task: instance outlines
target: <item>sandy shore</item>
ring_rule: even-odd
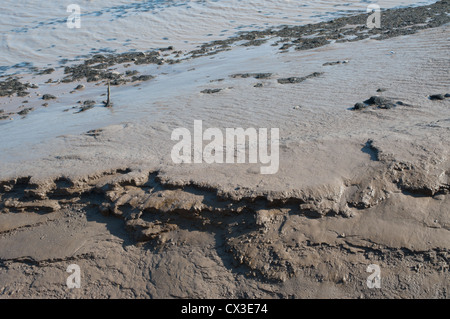
[[[181,54],[173,48],[139,54],[95,56],[86,61],[46,71],[40,70],[17,79],[2,79],[2,91],[13,90],[0,99],[3,112],[0,171],[0,296],[9,298],[449,298],[450,200],[450,152],[449,1],[440,1],[433,6],[386,11],[383,29],[368,31],[363,25],[366,15],[338,19],[329,23],[248,33],[237,38],[206,44],[198,51]],[[171,158],[171,132],[179,126],[193,130],[194,120],[202,120],[204,127],[280,128],[279,171],[274,175],[260,175],[261,164],[174,164]],[[66,288],[67,268],[72,263],[81,267],[82,280],[81,289]],[[373,263],[381,268],[381,289],[369,289],[367,267]],[[113,108],[103,108],[107,80],[111,83]]]

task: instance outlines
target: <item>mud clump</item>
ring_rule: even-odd
[[[141,81],[139,82],[148,81],[154,78],[154,76],[148,75],[142,75],[138,76],[132,76],[131,81],[132,82],[134,82]]]
[[[53,73],[56,70],[53,68],[47,68],[49,69],[45,69],[39,72],[38,74],[41,75],[45,75]]]
[[[340,61],[328,62],[324,63],[323,66],[330,66],[342,64],[346,64],[350,62],[347,60],[342,60],[344,61]]]
[[[284,78],[278,79],[278,83],[283,84],[293,84],[300,83],[308,79],[318,77],[324,74],[323,72],[315,72],[311,74],[303,77],[294,77]]]
[[[311,38],[304,39],[300,38],[296,40],[295,40],[291,43],[297,44],[297,45],[294,50],[307,50],[319,47],[326,45],[330,43],[331,42],[324,37],[319,37],[317,38]]]
[[[28,114],[30,112],[34,110],[34,108],[32,107],[28,108],[26,108],[22,110],[19,112],[18,113],[19,115],[24,116]]]
[[[81,107],[77,113],[81,113],[93,108],[95,106],[96,102],[92,100],[87,100],[83,102]]]
[[[401,101],[396,102],[389,98],[378,96],[373,96],[368,99],[362,102],[359,102],[355,104],[351,110],[361,110],[366,109],[370,107],[374,107],[380,109],[392,109],[394,108],[398,105],[405,106],[410,106],[410,105]]]
[[[368,107],[368,105],[364,103],[359,102],[357,103],[356,103],[352,109],[355,110],[360,110],[364,109]]]
[[[234,74],[229,77],[236,78],[249,78],[251,77],[257,79],[268,79],[272,77],[272,73],[237,73],[239,74]]]
[[[212,94],[217,93],[223,90],[221,89],[206,89],[202,91],[201,92],[201,93],[206,94]]]
[[[449,92],[448,94],[438,94],[430,95],[429,98],[431,100],[445,100],[445,98],[449,98],[450,96]]]
[[[72,82],[78,80],[85,79],[89,82],[94,82],[102,80],[109,80],[111,85],[120,85],[130,81],[123,79],[124,74],[123,74],[109,70],[110,67],[119,64],[134,62],[135,65],[150,64],[155,64],[160,65],[164,63],[164,61],[160,56],[159,51],[153,51],[148,53],[140,52],[125,53],[114,55],[115,54],[106,55],[96,54],[91,58],[84,61],[84,63],[73,66],[69,66],[65,67],[64,72],[66,75],[62,81],[65,82]],[[128,72],[127,76],[133,75]]]
[[[16,78],[8,77],[5,81],[1,81],[0,84],[0,95],[1,97],[6,96],[11,96],[15,94],[20,97],[26,96],[30,93],[25,90],[32,87],[31,86],[31,85],[27,83],[22,83]]]
[[[126,76],[134,76],[138,74],[140,73],[136,70],[131,70],[133,71],[127,70],[125,73]]]
[[[56,99],[56,96],[49,94],[44,94],[42,97],[43,100],[51,100]]]

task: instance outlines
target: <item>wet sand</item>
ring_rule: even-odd
[[[364,15],[311,26],[269,30],[203,46],[202,51],[177,57],[176,48],[142,54],[91,57],[80,72],[80,65],[26,76],[19,81],[39,86],[27,96],[1,97],[1,108],[14,121],[3,126],[0,178],[0,280],[2,297],[198,298],[448,298],[449,284],[450,97],[449,58],[449,1],[440,1],[429,9],[424,7],[388,11],[385,29],[365,32]],[[170,155],[174,142],[169,138],[174,127],[193,128],[194,120],[203,120],[204,127],[280,128],[280,168],[276,175],[260,175],[260,164],[173,164]],[[74,263],[82,268],[82,289],[69,290],[65,284],[67,265]],[[382,289],[367,288],[367,265],[380,265]],[[102,107],[108,79],[112,83],[113,108]],[[30,88],[14,84],[15,95]],[[35,108],[23,114],[13,115],[27,108]],[[43,99],[44,94],[54,95],[56,99]]]

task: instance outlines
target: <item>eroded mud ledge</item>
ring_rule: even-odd
[[[248,295],[286,296],[287,292],[283,284],[309,280],[336,286],[331,291],[339,296],[384,296],[389,297],[422,296],[445,297],[448,291],[450,223],[448,212],[449,198],[449,171],[436,169],[436,175],[430,175],[430,171],[410,163],[397,161],[384,154],[372,140],[366,144],[378,165],[356,179],[343,181],[340,187],[265,193],[240,189],[233,191],[219,190],[206,184],[173,182],[156,171],[135,170],[124,168],[76,178],[59,177],[46,180],[38,180],[28,177],[6,180],[0,183],[1,266],[6,273],[12,273],[21,267],[27,267],[32,272],[41,273],[53,268],[59,269],[69,262],[81,263],[97,269],[97,278],[108,277],[109,269],[99,268],[98,262],[108,257],[103,256],[111,241],[99,241],[96,246],[79,247],[73,243],[81,240],[90,220],[102,220],[108,229],[113,224],[117,237],[134,247],[133,254],[142,254],[146,251],[159,254],[186,255],[185,248],[197,246],[204,238],[198,233],[204,233],[216,239],[208,244],[220,258],[220,266],[237,281],[242,280],[266,285],[264,292],[254,286],[244,292]],[[386,276],[384,290],[368,291],[362,279],[366,275],[364,266],[372,263],[379,264]],[[54,247],[50,248],[45,243],[33,242],[25,246],[20,240],[25,232],[28,239],[42,235],[42,228]],[[164,296],[171,288],[153,295],[146,289],[133,287],[135,296]],[[59,296],[68,293],[62,285],[50,287],[48,283],[41,288]],[[55,226],[64,220],[73,239],[61,233],[61,225]],[[420,290],[423,283],[435,285],[432,291]],[[115,256],[116,262],[122,265],[124,256]],[[87,292],[93,294],[92,286],[88,285]],[[306,296],[303,291],[293,296]],[[183,268],[190,265],[185,259]],[[91,232],[87,237],[96,237]]]
[[[142,298],[267,297],[283,298],[318,297],[416,297],[449,298],[449,203],[449,99],[431,99],[431,94],[448,93],[448,26],[437,27],[448,22],[448,0],[432,5],[438,15],[420,8],[400,10],[401,15],[384,29],[366,32],[362,26],[352,27],[342,38],[332,24],[344,28],[349,22],[364,23],[365,15],[313,26],[287,28],[276,31],[287,37],[277,44],[283,51],[293,47],[299,49],[275,55],[284,57],[289,70],[280,68],[281,63],[255,70],[230,70],[214,75],[236,88],[203,95],[201,90],[219,90],[202,84],[167,107],[161,101],[140,105],[141,109],[162,105],[158,112],[169,109],[165,122],[154,124],[149,115],[142,124],[137,121],[99,128],[76,136],[64,135],[48,142],[49,146],[36,156],[25,147],[8,151],[12,158],[22,151],[24,161],[18,165],[11,159],[1,164],[0,201],[0,295],[7,297],[138,297]],[[231,127],[239,125],[279,126],[284,128],[280,160],[280,175],[261,178],[258,168],[237,165],[232,167],[175,166],[167,158],[171,129],[204,117],[204,105],[212,106],[205,111]],[[80,264],[82,271],[82,288],[73,292],[66,287],[66,267],[72,263]],[[367,289],[368,264],[378,264],[382,271],[382,289]],[[390,103],[373,104],[350,110],[354,104],[373,96],[376,91],[384,99],[397,101],[395,107],[387,107]],[[257,34],[248,33],[239,38],[257,46],[267,37],[277,37],[271,30]],[[229,43],[210,43],[193,61],[228,49]],[[336,47],[320,48],[328,43],[327,37],[338,42],[350,42],[357,55]],[[291,75],[289,59],[308,62]],[[305,49],[317,48],[317,60],[308,60]],[[323,27],[317,41],[305,39]],[[264,85],[253,92],[254,80],[264,80]],[[396,40],[368,41],[363,38],[381,39],[397,35]],[[294,79],[285,86],[276,79]],[[307,76],[323,69],[324,74],[316,77]],[[401,22],[411,14],[408,24]]]

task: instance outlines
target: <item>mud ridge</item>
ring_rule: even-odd
[[[393,247],[356,236],[338,233],[333,236],[333,240],[314,243],[310,240],[300,241],[296,237],[302,234],[290,231],[285,233],[283,229],[295,219],[309,223],[316,220],[320,223],[338,219],[351,220],[359,218],[369,210],[383,205],[396,192],[408,197],[407,191],[429,197],[439,194],[449,195],[449,184],[431,183],[420,169],[410,164],[389,161],[373,141],[369,140],[366,146],[376,153],[376,160],[386,163],[382,168],[359,180],[346,181],[338,194],[317,193],[313,194],[301,191],[285,192],[278,194],[260,194],[241,189],[235,193],[225,193],[210,186],[189,182],[183,185],[173,184],[160,178],[158,171],[150,172],[119,169],[74,179],[62,176],[44,181],[35,181],[29,176],[0,182],[0,215],[18,215],[33,212],[43,215],[77,207],[94,210],[103,215],[123,220],[125,229],[136,243],[151,242],[157,247],[164,248],[166,235],[177,231],[188,222],[205,231],[215,232],[223,238],[226,249],[233,259],[236,266],[244,266],[252,276],[266,280],[283,281],[307,270],[313,271],[315,263],[311,263],[312,256],[326,254],[355,254],[362,257],[374,254],[390,262],[405,258],[426,260],[434,248],[427,251],[411,251],[405,255],[405,248]],[[448,250],[444,250],[436,262],[428,261],[433,270],[448,264]],[[25,262],[38,265],[43,262],[24,258]],[[294,236],[292,243],[286,242],[285,236]],[[2,234],[18,230],[14,228],[3,230]],[[443,224],[442,229],[449,229]],[[3,259],[2,263],[11,262]]]

